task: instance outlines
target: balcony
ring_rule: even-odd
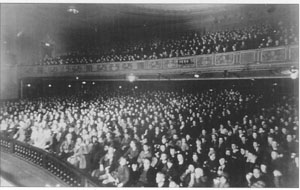
[[[80,65],[56,65],[34,66],[18,66],[18,78],[37,77],[71,77],[75,76],[94,77],[110,79],[125,79],[127,75],[132,74],[136,75],[139,80],[149,80],[157,78],[157,76],[165,76],[161,79],[187,79],[188,76],[193,76],[193,74],[200,74],[200,78],[222,78],[226,77],[230,78],[239,77],[237,78],[250,77],[287,77],[286,71],[290,69],[293,66],[298,68],[299,54],[299,46],[282,46],[278,47],[251,50],[223,53],[184,57],[166,59],[150,60],[144,60],[128,62],[118,62],[100,63]],[[229,75],[225,77],[224,72],[229,73]]]

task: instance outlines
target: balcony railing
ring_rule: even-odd
[[[0,135],[0,150],[7,152],[27,161],[32,163],[43,168],[43,169],[47,170],[59,178],[63,181],[70,186],[77,187],[94,187],[101,185],[89,176],[88,176],[82,171],[76,168],[72,165],[59,159],[55,156],[45,151],[27,144],[8,138],[3,135]]]
[[[263,67],[269,67],[281,65],[289,63],[298,63],[299,57],[299,45],[293,46],[284,46],[269,48],[249,50],[233,52],[213,54],[195,56],[187,57],[171,58],[152,60],[145,60],[126,62],[120,62],[98,63],[91,64],[69,65],[54,65],[18,66],[18,74],[19,78],[26,77],[62,76],[65,76],[77,74],[94,75],[115,75],[131,73],[137,73],[141,74],[148,73],[157,73],[158,71],[162,73],[167,72],[174,72],[183,70],[187,71],[202,70],[216,70],[222,68],[230,69],[231,68],[238,68],[254,66],[258,68]]]

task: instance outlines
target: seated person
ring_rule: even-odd
[[[139,151],[136,140],[132,140],[130,143],[130,147],[129,148],[124,154],[125,157],[128,157],[129,161],[132,162],[136,161],[139,155]]]
[[[221,173],[223,174],[213,179],[213,187],[222,188],[228,188],[229,186],[228,178],[228,174],[226,173]]]
[[[111,144],[108,148],[107,152],[101,159],[100,157],[99,165],[99,169],[94,170],[91,175],[93,177],[99,178],[102,175],[107,174],[113,171],[116,167],[117,163],[116,148]]]
[[[207,187],[207,176],[204,175],[204,172],[202,168],[196,168],[194,172],[194,173],[191,174],[191,179],[188,185],[188,187]]]
[[[143,159],[148,158],[150,159],[152,157],[152,153],[151,153],[149,144],[144,144],[143,147],[143,149],[140,153],[138,157],[137,161],[139,165],[143,165],[142,164]]]
[[[247,183],[248,181],[248,186],[253,188],[255,187],[259,187],[261,188],[266,187],[266,183],[263,178],[261,172],[259,168],[254,168],[253,171],[253,173],[249,173],[246,175]]]
[[[85,169],[86,167],[86,161],[85,154],[87,154],[87,147],[85,143],[83,142],[82,137],[78,137],[76,141],[76,143],[74,149],[74,154],[67,159],[68,162],[75,166],[80,168],[81,169]]]
[[[164,174],[160,172],[159,171],[156,175],[156,183],[157,187],[168,187],[169,185],[167,180],[165,174]]]
[[[100,180],[103,180],[103,184],[107,184],[112,183],[118,187],[122,187],[127,184],[127,183],[129,180],[129,176],[130,174],[129,169],[127,165],[127,160],[125,157],[121,157],[119,160],[119,164],[118,169],[112,172],[107,174],[105,174],[99,177]]]
[[[66,159],[70,157],[73,153],[75,144],[73,140],[72,139],[72,135],[73,134],[69,133],[65,136],[65,140],[62,143],[60,147],[59,157],[62,159]]]
[[[143,162],[143,167],[142,167],[140,172],[140,176],[139,178],[136,186],[139,187],[154,187],[155,185],[155,177],[156,173],[154,168],[152,167],[151,166],[151,161],[148,159],[144,159]]]

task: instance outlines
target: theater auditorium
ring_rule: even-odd
[[[237,187],[286,188],[299,188],[299,4],[83,4],[1,4],[0,123],[0,186],[39,187],[155,187],[173,188],[204,187],[233,188]]]

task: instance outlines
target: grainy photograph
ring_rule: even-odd
[[[161,4],[129,3],[1,3],[0,106],[0,187],[134,187],[154,187],[177,188],[196,187],[241,188],[299,188],[299,4],[232,4],[186,3],[182,4],[166,3]]]

